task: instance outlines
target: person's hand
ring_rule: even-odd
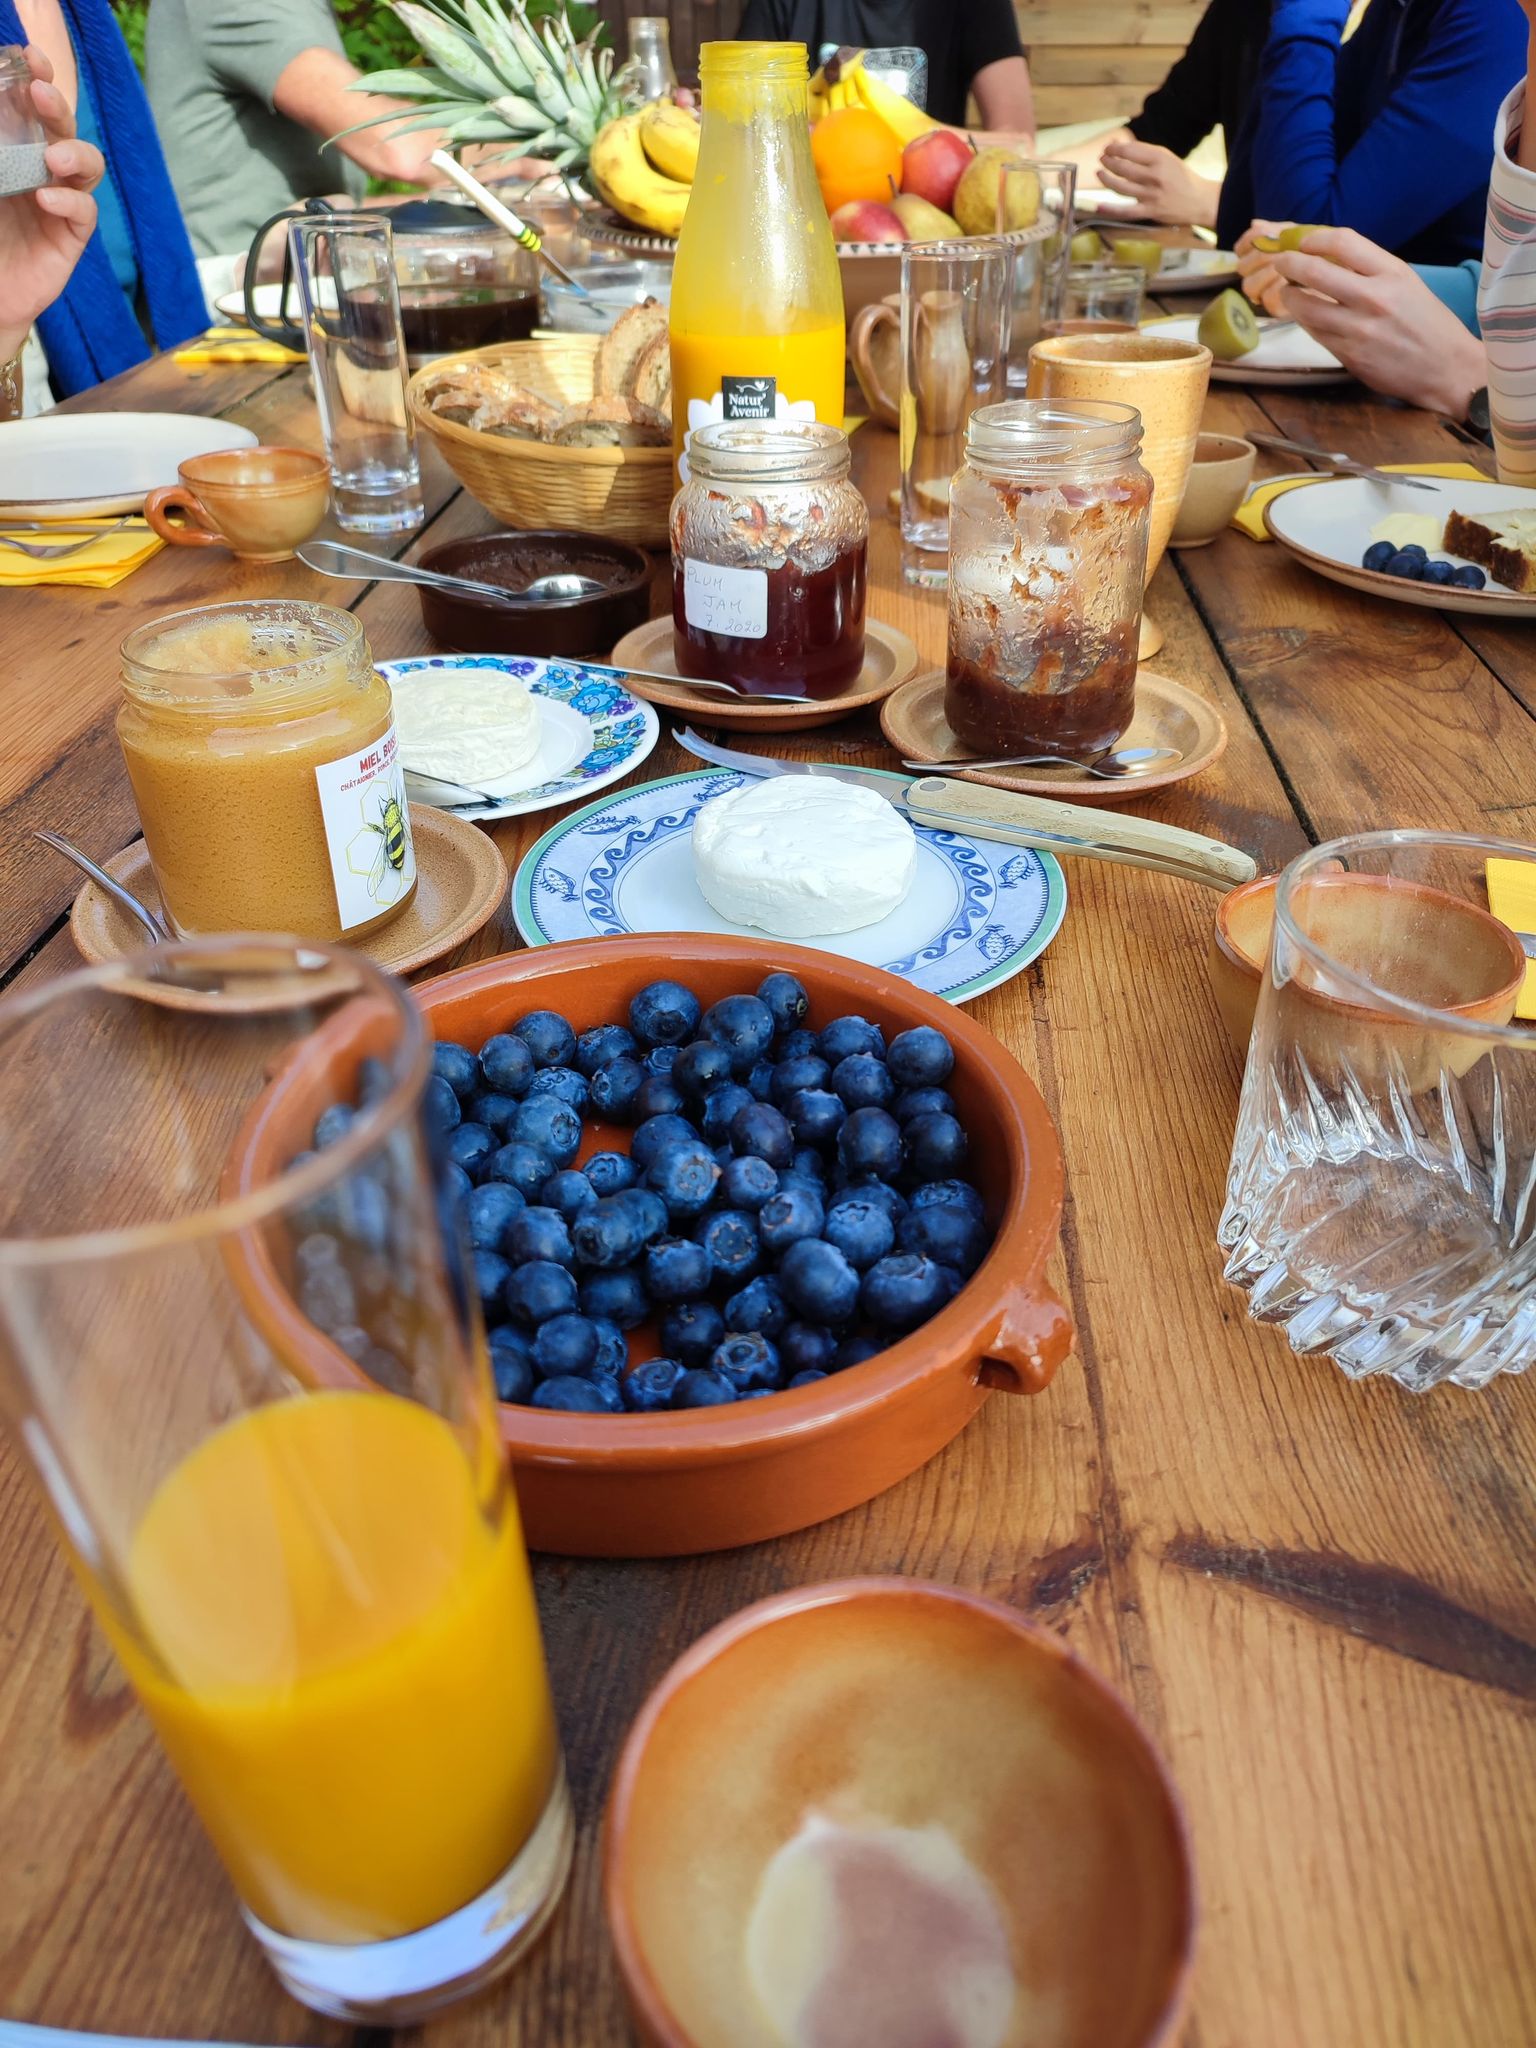
[[[1193,172],[1183,160],[1164,147],[1128,138],[1107,143],[1099,162],[1099,177],[1103,187],[1136,200],[1141,209],[1155,220],[1176,225],[1214,225],[1220,185]]]
[[[30,96],[48,139],[45,159],[52,182],[35,191],[0,200],[0,365],[10,360],[21,348],[34,321],[61,293],[95,227],[97,210],[91,193],[106,171],[100,151],[76,137],[73,116],[53,82],[52,64],[40,50],[30,45],[25,53],[33,76]]]
[[[1407,264],[1349,228],[1321,228],[1308,236],[1302,249],[1267,254],[1252,247],[1254,233],[1273,234],[1274,224],[1256,223],[1237,245],[1245,291],[1275,317],[1293,319],[1338,357],[1345,367],[1376,391],[1458,420],[1465,418],[1472,396],[1487,383],[1486,355],[1482,344]]]

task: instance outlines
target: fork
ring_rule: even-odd
[[[32,559],[44,561],[61,559],[87,549],[129,524],[135,515],[125,515],[109,526],[94,531],[86,538],[63,545],[40,545],[15,539],[4,533],[0,533],[0,544],[20,552]]]

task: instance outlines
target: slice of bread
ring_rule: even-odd
[[[670,343],[669,335],[664,329],[648,343],[636,362],[632,394],[639,402],[653,407],[670,418],[672,393]]]
[[[594,397],[635,396],[635,377],[640,358],[658,336],[666,338],[668,327],[668,311],[655,300],[650,298],[625,311],[604,337],[597,351],[594,374]]]
[[[1443,544],[1446,550],[1482,567],[1493,580],[1518,592],[1536,592],[1536,510],[1514,509],[1478,517],[1453,511],[1447,520]]]
[[[671,439],[671,421],[655,408],[621,396],[602,396],[569,408],[548,438],[559,445],[595,447],[600,446],[652,447],[666,445]]]

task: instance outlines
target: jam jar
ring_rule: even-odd
[[[825,698],[851,684],[863,669],[868,515],[862,496],[851,482],[848,438],[840,428],[815,420],[762,422],[735,420],[710,422],[693,430],[687,452],[688,476],[672,505],[671,523],[675,655],[680,673],[727,683],[741,691]]]
[[[965,459],[951,486],[946,711],[948,725],[967,750],[982,754],[1037,753],[1087,760],[1111,748],[1131,724],[1153,484],[1138,460],[1142,420],[1136,408],[1114,402],[1021,400],[979,408],[969,420]]]
[[[171,615],[133,631],[121,648],[124,697],[116,727],[164,910],[178,935],[255,931],[355,942],[401,915],[416,891],[416,867],[390,688],[374,666],[359,620],[347,612],[295,600],[228,603]]]

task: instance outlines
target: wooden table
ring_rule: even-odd
[[[504,1986],[431,2026],[432,2048],[603,2048],[629,2039],[603,1922],[596,1847],[608,1772],[638,1702],[682,1647],[725,1614],[774,1589],[853,1573],[900,1572],[979,1588],[1056,1627],[1130,1698],[1167,1756],[1189,1810],[1204,1914],[1187,2048],[1509,2048],[1536,2041],[1536,1391],[1522,1380],[1417,1398],[1292,1355],[1223,1282],[1214,1238],[1240,1076],[1204,977],[1213,898],[1198,888],[1122,868],[1076,864],[1066,926],[1041,962],[975,1007],[1037,1080],[1064,1140],[1070,1198],[1054,1278],[1077,1323],[1077,1353],[1038,1400],[995,1399],[950,1450],[887,1495],[822,1527],[736,1554],[661,1562],[540,1561],[538,1586],[582,1832],[570,1893],[542,1947]],[[258,2041],[338,2042],[343,2035],[284,1999],[240,1926],[233,1901],[15,1463],[0,1471],[0,2014],[73,2027]],[[1228,532],[1211,548],[1168,558],[1150,596],[1168,643],[1156,663],[1218,704],[1232,740],[1217,768],[1148,811],[1245,846],[1272,869],[1309,841],[1385,823],[1536,837],[1536,634],[1362,598],[1315,578],[1280,552]],[[113,592],[30,591],[0,598],[0,969],[20,983],[71,965],[69,874],[27,834],[50,822],[105,856],[137,829],[112,730],[122,634],[177,605],[273,591],[355,605],[381,658],[426,648],[414,594],[169,549]],[[1217,387],[1207,424],[1230,432],[1264,424],[1381,460],[1462,453],[1434,421],[1346,394],[1306,398]],[[316,438],[302,371],[182,370],[163,360],[103,389],[90,404],[229,413],[275,442]],[[894,438],[869,427],[854,442],[874,519],[871,609],[941,655],[943,599],[903,587],[884,500],[895,469]],[[492,521],[429,461],[427,541],[486,530]],[[808,735],[794,752],[851,761],[885,758],[870,722]],[[510,865],[548,822],[497,829]],[[669,737],[641,772],[648,779],[686,765]],[[517,943],[505,916],[469,950],[485,954]]]

